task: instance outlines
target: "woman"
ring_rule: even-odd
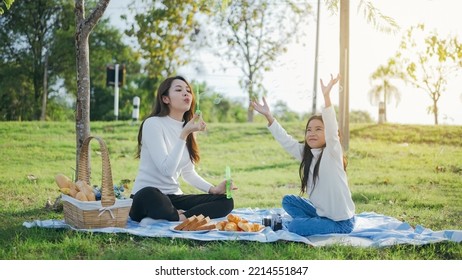
[[[282,205],[286,212],[293,218],[287,226],[289,231],[305,236],[317,234],[340,233],[349,233],[353,230],[355,207],[348,185],[347,175],[345,171],[346,165],[344,160],[342,147],[339,140],[338,127],[334,110],[330,98],[330,89],[340,80],[338,75],[334,80],[333,76],[326,87],[321,79],[321,87],[325,102],[325,106],[322,111],[322,116],[312,116],[307,123],[304,143],[300,143],[291,137],[273,117],[264,98],[263,105],[253,102],[254,109],[266,117],[268,121],[268,127],[274,137],[283,147],[289,153],[301,162],[299,169],[301,184],[301,194],[308,193],[308,198],[291,195],[284,196]]]
[[[206,124],[200,115],[194,114],[194,96],[191,86],[182,76],[168,77],[159,87],[153,112],[141,124],[138,136],[138,150],[137,155],[140,159],[139,169],[132,192],[133,203],[129,214],[132,220],[140,222],[143,218],[162,219],[170,221],[182,221],[191,216],[200,214],[214,218],[223,217],[232,211],[234,204],[233,200],[225,198],[226,180],[215,186],[205,180],[197,174],[194,166],[200,161],[198,147],[193,133],[206,130]],[[180,175],[189,184],[207,193],[205,194],[184,195],[180,187],[179,180]],[[231,188],[237,189],[232,183]]]

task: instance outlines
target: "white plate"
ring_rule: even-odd
[[[256,232],[237,231],[231,231],[219,230],[216,232],[230,235],[249,235],[258,234],[264,231],[264,230],[266,227]]]
[[[174,232],[181,233],[203,233],[211,231],[212,230],[199,230],[189,231],[179,230],[173,229],[177,226],[176,225],[169,228],[169,229]]]

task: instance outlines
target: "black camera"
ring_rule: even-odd
[[[270,216],[268,216],[262,219],[262,225],[269,227],[271,227],[273,231],[277,231],[282,229],[282,218],[280,214],[273,214]]]

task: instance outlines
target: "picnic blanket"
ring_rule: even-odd
[[[445,241],[462,242],[462,230],[449,230],[435,231],[419,226],[413,227],[406,223],[391,217],[371,212],[363,212],[355,216],[356,222],[354,230],[349,234],[328,234],[305,237],[289,232],[284,226],[282,230],[274,231],[269,227],[258,233],[211,231],[198,233],[194,232],[177,232],[172,229],[178,223],[146,218],[139,223],[129,219],[125,228],[117,228],[113,227],[96,229],[76,229],[66,224],[64,220],[37,220],[30,222],[24,222],[23,226],[30,228],[34,227],[51,228],[59,228],[75,230],[85,232],[116,233],[123,233],[147,237],[183,238],[205,241],[232,240],[241,240],[263,242],[287,241],[300,242],[314,246],[323,246],[337,244],[364,247],[380,247],[404,244],[420,245]],[[292,219],[282,208],[264,209],[239,208],[231,212],[251,222],[261,222],[263,218],[275,214],[280,214],[285,221]],[[224,219],[213,219],[217,222]]]

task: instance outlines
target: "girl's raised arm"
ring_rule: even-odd
[[[263,104],[263,105],[260,104],[255,101],[252,101],[252,105],[255,110],[261,114],[264,115],[268,122],[268,126],[269,126],[273,123],[274,119],[272,115],[268,105],[266,101],[265,97],[262,98]]]
[[[338,82],[340,78],[340,74],[339,73],[335,79],[334,79],[331,73],[331,78],[328,84],[326,85],[325,86],[322,80],[323,79],[320,79],[321,87],[324,98],[326,108],[330,106],[331,106],[330,92],[332,87]]]

